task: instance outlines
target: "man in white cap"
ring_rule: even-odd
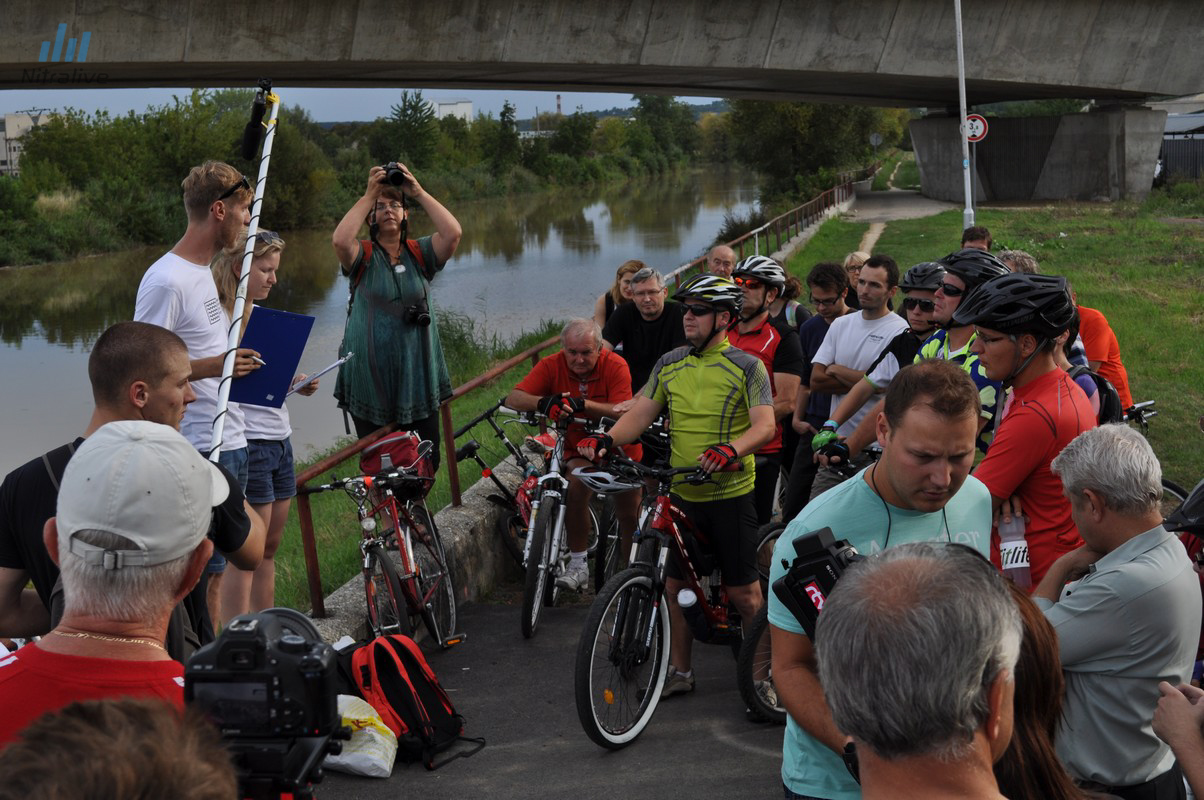
[[[170,611],[195,586],[214,546],[207,537],[213,508],[226,500],[230,487],[224,475],[171,427],[147,421],[120,421],[106,424],[86,439],[67,465],[58,497],[57,515],[45,524],[44,539],[48,552],[59,565],[66,599],[65,612],[59,624],[38,642],[0,660],[0,748],[37,717],[76,701],[128,695],[159,697],[176,705],[183,706],[183,666],[169,657],[164,645]]]

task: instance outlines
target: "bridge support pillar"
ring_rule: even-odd
[[[1086,113],[1049,117],[990,118],[987,138],[977,145],[975,185],[976,201],[1015,201],[1070,200],[1091,201],[1142,200],[1150,191],[1167,113],[1137,106],[1109,106]],[[928,117],[911,121],[910,132],[922,180],[923,194],[934,199],[963,203],[962,157],[956,117]]]

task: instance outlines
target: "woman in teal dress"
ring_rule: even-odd
[[[404,165],[396,165],[403,179],[398,187],[388,182],[384,166],[371,167],[366,192],[345,215],[334,232],[333,245],[343,272],[351,281],[351,300],[340,356],[350,351],[356,355],[340,367],[334,390],[338,405],[351,416],[358,438],[394,421],[436,444],[432,454],[438,460],[438,408],[451,393],[450,379],[439,339],[437,317],[430,295],[430,282],[453,255],[462,235],[461,225],[448,210],[424,190]],[[419,203],[435,226],[434,235],[408,241],[408,201]],[[367,221],[371,239],[361,242],[358,237],[363,222]]]

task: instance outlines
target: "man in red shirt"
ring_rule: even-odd
[[[971,346],[988,378],[1000,381],[1014,393],[1010,408],[1000,424],[986,456],[973,474],[989,488],[997,516],[1009,522],[1013,514],[1023,513],[1027,519],[1025,532],[1032,584],[1036,586],[1057,557],[1082,545],[1060,480],[1050,469],[1051,460],[1081,432],[1096,426],[1096,417],[1083,390],[1055,363],[1052,351],[1056,337],[1068,328],[1075,309],[1064,277],[1015,273],[1000,276],[981,285],[964,299],[952,317],[957,324],[975,325],[976,339]],[[998,531],[992,533],[991,560],[1000,565]]]
[[[759,526],[768,523],[772,516],[772,507],[781,465],[783,420],[791,416],[805,364],[799,336],[796,330],[770,319],[769,307],[785,288],[786,276],[784,270],[772,259],[765,256],[752,256],[741,261],[732,273],[732,278],[743,290],[744,302],[737,319],[727,331],[730,344],[762,360],[769,375],[775,421],[774,438],[755,453],[755,478],[754,498]]]
[[[169,426],[143,421],[118,421],[105,424],[84,441],[65,468],[58,497],[57,516],[47,521],[43,541],[60,568],[67,603],[60,624],[38,642],[25,646],[0,661],[0,748],[6,745],[35,718],[76,701],[123,696],[152,696],[183,707],[183,666],[168,655],[164,643],[171,610],[197,583],[214,545],[207,537],[213,508],[226,499],[230,485],[217,466],[204,459],[186,439]]]
[[[614,351],[602,348],[602,332],[593,320],[579,318],[568,321],[561,334],[562,350],[542,359],[506,398],[506,405],[519,411],[539,411],[554,420],[565,414],[597,418],[619,415],[615,405],[631,399],[631,377],[626,361]],[[569,567],[557,580],[558,586],[578,591],[589,582],[587,562],[589,528],[588,505],[593,492],[570,473],[568,496],[566,500],[566,530],[571,557]],[[623,552],[628,552],[638,513],[639,490],[614,495],[614,503],[620,527]],[[568,470],[592,463],[577,454],[576,445],[585,433],[580,425],[573,425],[566,431],[565,463]],[[641,445],[634,444],[623,447],[627,457],[638,460],[641,456]]]
[[[1134,405],[1129,387],[1127,372],[1122,362],[1118,340],[1108,321],[1100,311],[1079,305],[1078,309],[1080,317],[1080,333],[1087,356],[1089,368],[1108,380],[1116,389],[1124,409]]]

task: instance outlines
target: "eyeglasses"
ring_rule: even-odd
[[[400,202],[395,201],[387,203],[377,203],[374,208],[378,212],[382,212],[387,210],[398,211],[402,210],[405,206]]]
[[[815,298],[812,294],[809,298],[810,302],[818,308],[836,306],[842,298],[839,296],[829,299],[823,299]]]
[[[632,295],[634,298],[645,299],[655,297],[664,293],[664,288],[659,289],[643,290],[637,292],[633,292]]]
[[[700,304],[684,304],[684,308],[685,312],[691,314],[696,317],[703,317],[715,313],[716,309],[714,307]]]
[[[946,297],[957,297],[963,295],[966,289],[958,287],[946,282],[942,282],[938,288]]]
[[[217,198],[217,201],[223,201],[233,195],[241,189],[250,190],[250,185],[246,175],[241,175],[240,180],[233,185]]]
[[[908,297],[903,300],[903,305],[905,309],[912,310],[918,307],[922,312],[931,312],[935,309],[935,304],[933,300]]]
[[[256,242],[268,245],[279,245],[283,246],[284,242],[278,233],[268,230],[260,230],[255,235]]]
[[[747,278],[740,276],[732,277],[733,282],[742,287],[750,289],[756,289],[761,288],[765,285],[761,281],[751,278]]]
[[[997,336],[989,337],[985,335],[976,328],[975,332],[979,341],[986,345],[994,344],[1006,340],[1016,341],[1017,337],[1014,335],[1008,335],[1006,334]]]

